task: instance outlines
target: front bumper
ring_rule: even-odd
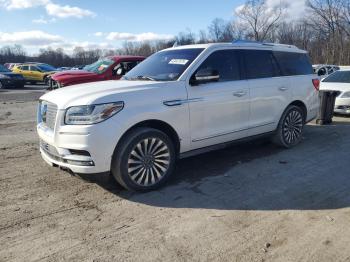
[[[350,98],[345,98],[337,97],[336,100],[334,110],[335,113],[344,114],[350,114]]]
[[[65,125],[58,120],[63,118],[64,114],[64,110],[58,110],[57,120],[53,131],[44,124],[39,122],[37,126],[37,131],[41,142],[40,151],[43,159],[51,165],[55,165],[69,169],[75,173],[84,173],[89,174],[110,172],[111,164],[113,154],[118,141],[119,141],[121,132],[117,127],[111,127],[110,125],[111,121],[106,121],[95,125],[83,126],[77,126]],[[106,131],[111,129],[111,132]]]

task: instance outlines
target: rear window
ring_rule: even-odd
[[[328,82],[345,83],[350,83],[350,71],[337,71],[330,75],[321,82]]]
[[[249,79],[267,78],[272,77],[279,76],[280,74],[278,66],[273,56],[271,51],[257,50],[242,50],[243,55],[246,67],[246,78]]]
[[[274,55],[281,69],[282,73],[283,76],[302,75],[314,74],[313,73],[313,71],[312,66],[307,55],[307,54],[302,53],[280,52],[274,52]]]

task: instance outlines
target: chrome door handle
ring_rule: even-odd
[[[247,92],[241,91],[239,91],[232,94],[237,97],[241,97],[247,94],[245,93]]]
[[[289,89],[286,87],[279,87],[280,92],[281,91],[285,91]]]

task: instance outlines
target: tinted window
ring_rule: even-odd
[[[313,74],[313,70],[307,54],[300,53],[282,52],[274,52],[274,55],[281,68],[282,72],[284,76],[301,75]]]
[[[213,53],[209,56],[197,70],[208,69],[215,70],[219,72],[220,77],[219,81],[228,81],[239,80],[241,79],[240,74],[239,60],[238,51],[234,50],[221,50]]]
[[[41,71],[35,66],[30,66],[30,70],[33,71]]]
[[[142,62],[125,75],[124,80],[138,80],[153,79],[157,81],[176,81],[194,60],[203,50],[199,48],[194,48],[192,49],[187,49],[167,50],[159,52],[151,56]]]
[[[346,83],[350,83],[350,71],[336,71],[323,80],[323,82],[329,82]]]
[[[273,56],[271,51],[251,50],[243,50],[244,57],[246,68],[246,78],[249,79],[265,78],[278,76],[280,75],[279,68]]]
[[[29,66],[21,66],[21,70],[29,70]]]

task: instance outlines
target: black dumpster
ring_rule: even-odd
[[[318,115],[316,121],[317,124],[323,125],[327,124],[331,124],[334,112],[335,101],[337,96],[339,95],[339,91],[325,90],[321,90],[319,91],[320,105]]]

